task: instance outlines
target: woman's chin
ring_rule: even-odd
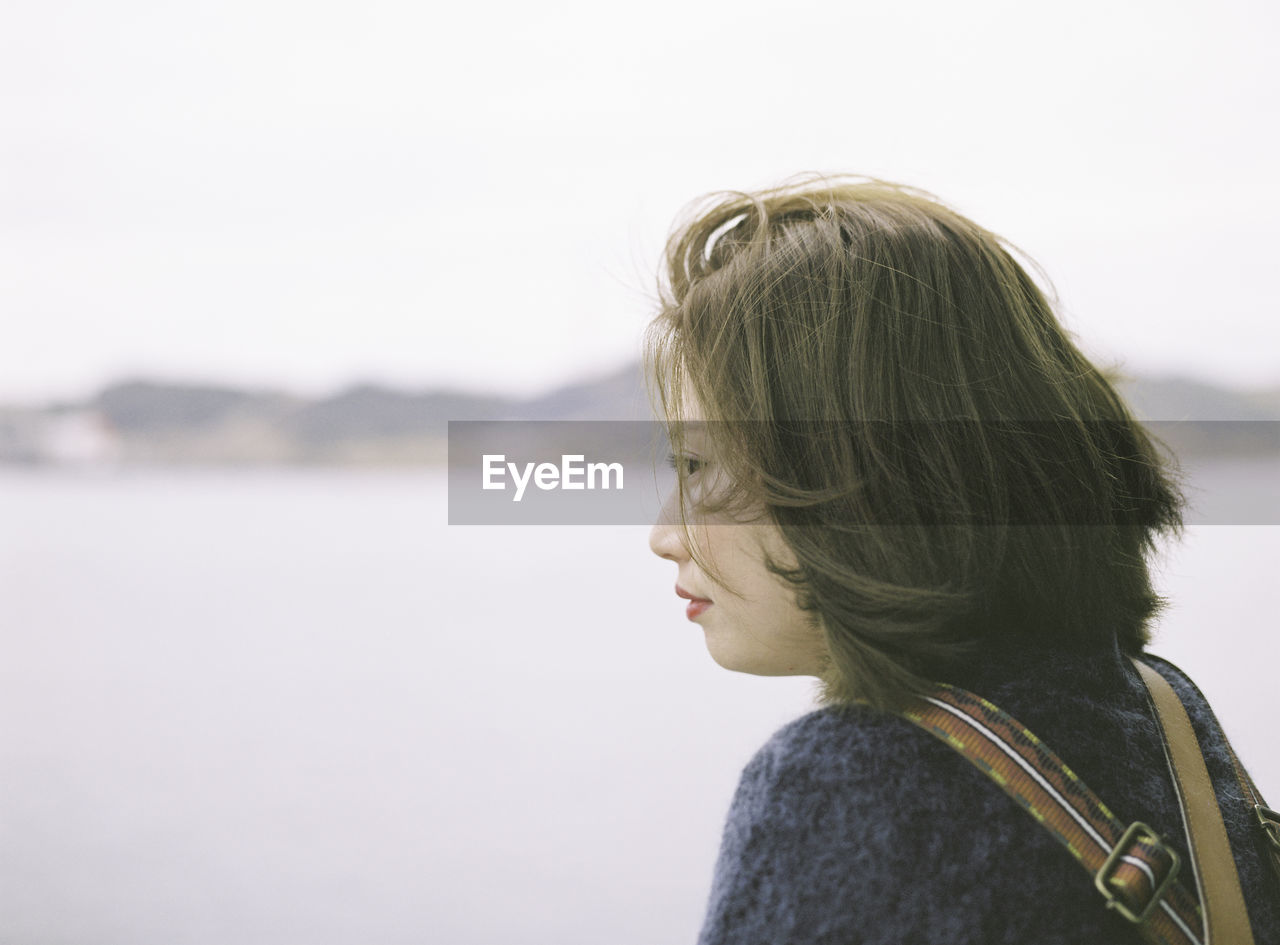
[[[739,646],[725,645],[725,641],[716,641],[711,631],[707,631],[706,636],[707,649],[713,661],[726,670],[750,675],[775,677],[790,676],[818,675],[818,670],[798,660],[785,658],[780,654],[769,652],[756,652]]]

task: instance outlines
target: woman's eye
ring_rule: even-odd
[[[667,460],[669,465],[673,470],[682,471],[685,476],[692,476],[702,469],[704,463],[699,458],[687,455],[677,456],[670,454]]]

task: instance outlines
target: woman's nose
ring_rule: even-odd
[[[679,563],[689,557],[683,541],[682,532],[669,499],[663,506],[649,534],[649,545],[654,554]]]

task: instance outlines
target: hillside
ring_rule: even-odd
[[[519,399],[439,389],[412,391],[371,384],[353,386],[326,398],[308,399],[277,390],[255,390],[131,380],[109,386],[85,402],[21,409],[0,407],[0,463],[80,463],[260,465],[266,464],[385,465],[437,464],[446,460],[448,420],[651,420],[639,365],[630,365],[609,375],[561,387],[535,398]],[[1181,454],[1280,452],[1280,422],[1280,411],[1280,388],[1241,392],[1181,378],[1138,377],[1117,382],[1138,417],[1151,421],[1153,432]]]

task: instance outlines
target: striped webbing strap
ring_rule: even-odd
[[[1091,876],[1108,905],[1133,922],[1147,941],[1161,945],[1202,945],[1202,922],[1198,898],[1179,881],[1180,858],[1150,827],[1140,822],[1125,826],[1059,757],[1019,722],[985,699],[957,687],[940,685],[933,692],[919,697],[901,714],[950,746],[995,782],[1059,841]]]

